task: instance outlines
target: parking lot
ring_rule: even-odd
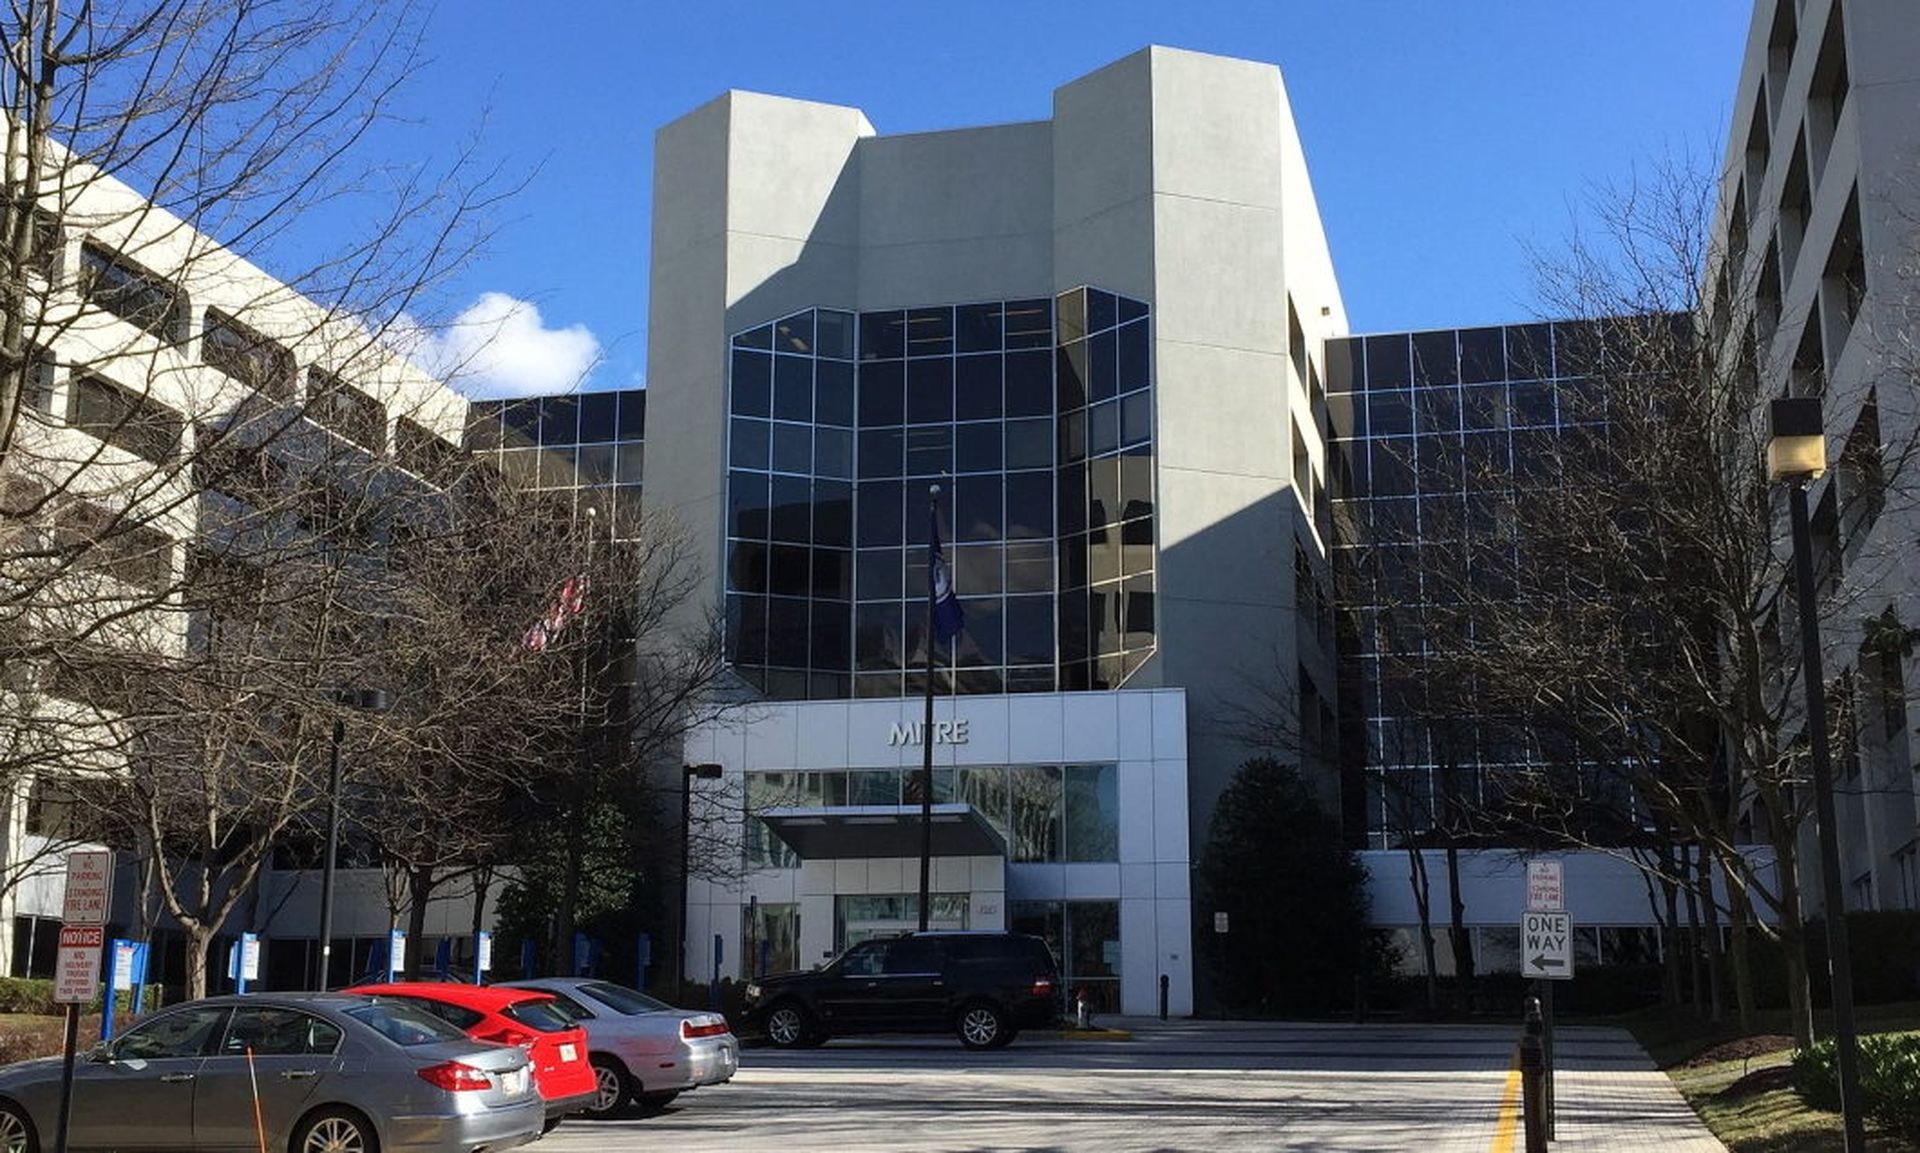
[[[1214,1150],[1271,1149],[1482,1151],[1518,1147],[1510,1116],[1503,1127],[1515,1031],[1493,1027],[1293,1025],[1152,1022],[1141,1025],[1130,1042],[1093,1042],[1024,1037],[1008,1050],[973,1054],[948,1039],[849,1040],[806,1052],[747,1051],[735,1082],[687,1094],[658,1114],[601,1123],[572,1120],[538,1146],[543,1153],[673,1147],[737,1150]],[[1563,1037],[1560,1128],[1555,1151],[1660,1149],[1664,1153],[1720,1149],[1625,1035],[1613,1030],[1566,1030]]]

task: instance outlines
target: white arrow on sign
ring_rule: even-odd
[[[1523,915],[1521,926],[1521,970],[1524,977],[1557,980],[1571,979],[1574,972],[1572,941],[1572,927],[1570,915],[1562,912],[1531,912]]]

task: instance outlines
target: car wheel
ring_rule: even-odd
[[[291,1153],[378,1153],[378,1140],[371,1125],[364,1116],[346,1109],[326,1108],[311,1115],[297,1128],[289,1147]]]
[[[997,1048],[1003,1048],[1011,1044],[1018,1035],[1017,1029],[1008,1028],[1003,1030],[999,1038],[992,1043],[992,1047]]]
[[[805,1045],[812,1031],[805,1011],[796,1003],[789,1001],[776,1005],[766,1017],[765,1032],[770,1043],[779,1048],[795,1048]]]
[[[965,1047],[976,1050],[997,1047],[1005,1043],[1002,1039],[1009,1031],[1009,1026],[1005,1013],[997,1007],[987,1002],[974,1002],[963,1009],[958,1022],[957,1031],[959,1038]]]
[[[590,1059],[596,1081],[596,1097],[586,1111],[588,1115],[597,1118],[608,1117],[626,1108],[631,1102],[633,1094],[632,1081],[624,1067],[617,1059],[603,1055],[594,1055]]]
[[[0,1102],[0,1153],[38,1153],[39,1145],[37,1134],[30,1118],[22,1107],[11,1102]]]

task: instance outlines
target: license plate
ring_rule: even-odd
[[[563,1062],[572,1062],[577,1060],[577,1050],[575,1045],[570,1043],[564,1043],[559,1046],[560,1057]]]
[[[502,1077],[502,1090],[508,1095],[518,1095],[526,1091],[528,1083],[528,1076],[525,1068],[506,1072]]]

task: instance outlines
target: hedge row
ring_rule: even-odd
[[[1920,1133],[1920,1033],[1868,1034],[1860,1038],[1860,1081],[1865,1115],[1884,1126],[1911,1134]],[[1840,1099],[1834,1044],[1831,1040],[1819,1040],[1811,1048],[1796,1051],[1792,1063],[1795,1087],[1809,1107],[1838,1112]]]
[[[0,1014],[52,1015],[62,1013],[65,1007],[53,1001],[54,981],[47,979],[0,977]],[[164,1004],[162,986],[150,983],[146,988],[142,1006],[143,1011],[150,1012]],[[119,1012],[131,1011],[132,993],[123,991],[116,994],[116,1005]],[[101,1010],[103,998],[97,995],[92,1001],[82,1007],[83,1011],[96,1013]]]

